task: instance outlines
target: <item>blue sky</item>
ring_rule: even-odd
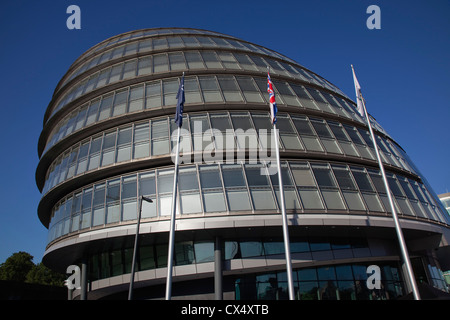
[[[41,197],[34,180],[35,170],[38,163],[37,142],[42,126],[43,115],[58,82],[75,59],[85,51],[102,40],[120,33],[137,29],[156,27],[186,27],[207,29],[232,35],[273,49],[291,58],[329,80],[354,100],[354,90],[350,64],[354,65],[366,100],[368,110],[406,151],[438,194],[450,191],[449,149],[450,92],[448,88],[450,72],[450,2],[446,0],[420,1],[355,0],[275,1],[258,0],[234,1],[131,0],[125,1],[95,1],[73,0],[45,1],[1,0],[0,5],[0,63],[2,76],[0,82],[2,115],[0,122],[2,155],[0,159],[2,182],[0,186],[0,264],[14,252],[25,251],[33,255],[36,263],[41,261],[46,246],[47,230],[39,221],[36,210]],[[373,4],[381,8],[381,30],[370,30],[366,27],[367,7]],[[74,4],[81,8],[81,30],[67,30],[67,7]]]

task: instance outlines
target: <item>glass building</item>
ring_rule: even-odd
[[[450,193],[445,193],[443,194],[439,194],[438,196],[440,200],[449,214],[450,214]]]
[[[267,70],[269,66],[277,100],[282,173],[289,227],[296,299],[398,299],[409,292],[389,205],[367,126],[356,110],[354,102],[330,82],[294,61],[270,49],[220,33],[194,29],[171,28],[138,30],[114,36],[89,49],[74,62],[58,84],[44,116],[43,129],[38,142],[39,162],[36,172],[36,183],[42,195],[37,216],[48,231],[48,242],[43,260],[44,265],[64,273],[69,265],[80,265],[86,280],[74,295],[94,299],[126,299],[128,291],[140,195],[152,198],[154,203],[143,202],[134,296],[139,299],[160,299],[164,297],[167,267],[167,250],[174,168],[172,157],[176,127],[174,120],[177,90],[184,71],[186,100],[181,140],[174,264],[172,295],[174,299],[287,299],[287,289],[278,178],[271,170],[275,165],[267,89]],[[448,250],[450,219],[440,201],[405,152],[372,117],[372,121],[417,280],[445,291],[447,287],[441,271],[450,269]],[[374,264],[380,266],[382,286],[380,290],[368,290],[366,268]]]

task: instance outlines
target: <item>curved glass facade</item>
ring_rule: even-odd
[[[89,185],[70,194],[55,205],[52,211],[49,230],[49,241],[84,229],[133,220],[137,217],[137,198],[142,195],[149,197],[155,202],[151,205],[144,204],[142,218],[150,218],[169,217],[171,210],[173,183],[173,168],[162,168],[119,176]],[[373,214],[385,214],[391,212],[379,170],[366,167],[338,163],[303,161],[289,161],[282,164],[286,209],[297,213],[313,211]],[[239,212],[249,214],[267,211],[279,212],[280,208],[277,175],[260,175],[263,164],[216,164],[214,165],[189,165],[180,167],[178,191],[179,193],[178,214],[183,215]],[[444,222],[444,218],[439,210],[434,204],[428,191],[424,185],[400,175],[388,174],[389,183],[395,197],[397,211],[402,215]]]
[[[175,138],[175,126],[172,117],[158,117],[125,125],[99,133],[68,148],[49,166],[43,190],[44,194],[52,188],[68,179],[102,167],[129,161],[170,155],[172,148],[171,140]],[[268,113],[254,112],[223,112],[217,113],[206,112],[198,114],[193,114],[184,117],[182,152],[205,152],[205,157],[208,149],[222,152],[266,148],[271,147],[270,133],[271,127]],[[305,154],[310,152],[359,158],[357,159],[375,160],[375,154],[368,130],[336,121],[304,116],[297,116],[280,113],[277,118],[281,125],[280,134],[282,150]],[[417,174],[401,149],[392,140],[379,136],[377,143],[381,146],[384,163],[413,174]],[[232,146],[223,143],[226,139],[234,141]]]
[[[266,227],[276,225],[280,212],[278,176],[274,174],[275,156],[267,90],[267,67],[270,67],[278,109],[279,143],[287,214],[296,219],[307,217],[301,226],[290,225],[294,235],[291,244],[293,253],[320,256],[321,266],[313,266],[300,259],[294,263],[297,299],[325,299],[322,293],[327,283],[335,286],[333,299],[363,299],[358,294],[359,270],[373,258],[382,266],[386,289],[379,299],[394,299],[405,293],[396,251],[392,251],[392,232],[393,226],[384,223],[391,214],[367,125],[356,111],[354,102],[327,80],[281,54],[258,45],[223,34],[202,30],[173,28],[137,30],[110,38],[88,50],[73,63],[58,85],[44,116],[44,125],[38,144],[39,162],[36,172],[36,183],[43,195],[38,208],[39,219],[49,229],[47,250],[43,260],[50,267],[64,271],[68,265],[89,261],[89,280],[100,295],[113,294],[118,287],[104,281],[130,272],[131,250],[128,231],[137,221],[139,196],[151,197],[153,204],[143,202],[142,223],[146,226],[138,257],[140,279],[146,279],[147,271],[165,269],[167,256],[167,231],[162,226],[170,219],[174,170],[173,159],[176,96],[183,71],[186,98],[181,136],[181,164],[179,168],[177,218],[185,224],[197,223],[200,229],[190,226],[189,232],[180,231],[185,239],[177,239],[175,262],[177,267],[192,266],[192,277],[210,277],[211,273],[201,271],[210,263],[215,263],[213,251],[216,237],[221,238],[230,297],[237,299],[282,299],[286,297],[284,263],[277,255],[284,253],[278,236],[265,234]],[[404,151],[375,120],[371,118],[397,210],[402,221],[410,223],[406,232],[414,242],[448,227],[450,221],[433,191]],[[338,236],[327,234],[325,242],[315,237],[302,237],[302,227],[336,223],[337,216],[343,220],[332,226]],[[439,273],[427,271],[425,279],[436,287],[440,280]],[[424,251],[413,251],[415,258],[429,261],[431,246]],[[365,249],[366,255],[343,255],[339,249],[354,250]],[[345,238],[343,234],[362,233],[358,238]],[[271,270],[265,268],[254,261],[265,261]],[[371,225],[371,219],[381,219],[379,224]],[[353,222],[367,220],[365,225]]]

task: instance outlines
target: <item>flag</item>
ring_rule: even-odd
[[[363,103],[363,99],[361,91],[361,88],[355,74],[355,72],[352,64],[353,78],[355,87],[355,91],[357,99],[357,110],[362,117],[364,117]]]
[[[175,122],[180,128],[182,125],[182,120],[184,104],[185,100],[184,85],[184,72],[180,83],[180,85],[177,94],[176,99],[177,97],[177,102],[175,118]]]
[[[269,94],[270,110],[271,116],[271,120],[272,124],[276,123],[276,119],[277,107],[274,94],[273,85],[271,81],[269,71],[268,74],[268,86],[267,90]]]

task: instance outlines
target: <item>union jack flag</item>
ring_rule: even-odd
[[[267,83],[268,85],[267,90],[269,94],[270,110],[271,116],[271,120],[272,124],[275,124],[277,120],[276,118],[277,108],[274,91],[273,89],[273,85],[270,78],[270,74],[268,71],[268,78]]]

